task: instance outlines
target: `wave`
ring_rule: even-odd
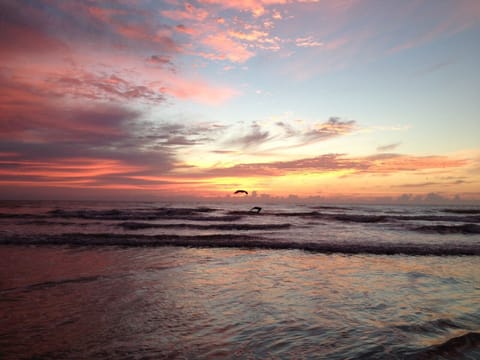
[[[420,232],[442,234],[480,234],[480,225],[474,224],[463,224],[461,225],[428,225],[412,228],[412,230]]]
[[[348,222],[371,223],[385,222],[389,220],[387,216],[377,215],[353,215],[355,214],[349,215],[344,214],[346,215],[341,214],[343,215],[333,215],[328,218],[336,220],[339,221]]]
[[[480,214],[480,209],[443,209],[442,211],[447,213],[460,214]]]
[[[476,359],[480,358],[480,333],[474,332],[469,332],[457,337],[451,338],[439,344],[433,345],[413,353],[409,354],[408,358],[421,360],[426,359],[462,359],[467,358],[472,359]]]
[[[203,214],[217,211],[214,209],[201,207],[199,208],[163,208],[143,210],[135,209],[134,210],[128,209],[124,210],[120,209],[100,210],[68,210],[58,209],[50,211],[49,214],[51,217],[66,218],[73,218],[103,220],[147,220],[174,219],[200,221],[235,221],[240,219],[240,216],[207,216]]]
[[[38,220],[31,220],[29,221],[24,221],[18,222],[18,224],[25,225],[47,226],[66,226],[79,225],[83,226],[95,224],[98,224],[98,222],[92,223],[85,222],[81,223],[77,223],[62,221],[58,221]]]
[[[3,294],[18,290],[29,291],[41,290],[52,287],[70,284],[79,283],[85,283],[97,281],[103,278],[103,276],[84,276],[86,277],[81,277],[69,279],[64,279],[56,281],[50,281],[32,284],[23,287],[17,288],[12,288],[4,289],[0,290],[0,293]]]
[[[319,206],[310,211],[271,211],[266,210],[260,213],[255,213],[248,211],[218,209],[206,207],[184,208],[166,207],[156,208],[98,209],[64,209],[58,208],[42,214],[16,213],[0,213],[0,219],[73,219],[125,221],[177,220],[198,221],[212,221],[233,222],[249,216],[264,217],[274,216],[287,218],[292,217],[350,223],[392,223],[426,221],[480,224],[480,210],[472,209],[443,209],[441,213],[428,214],[384,213],[355,213],[353,209],[329,206]]]
[[[418,244],[406,243],[402,244],[382,243],[325,243],[277,241],[257,236],[238,234],[219,234],[190,236],[172,235],[149,235],[94,233],[90,234],[84,233],[76,233],[72,234],[50,235],[36,235],[32,236],[18,235],[5,235],[0,238],[0,244],[7,245],[61,245],[84,246],[110,246],[143,247],[177,246],[188,247],[215,247],[284,250],[300,250],[323,253],[365,254],[384,255],[396,255],[400,254],[411,255],[433,255],[437,256],[462,255],[480,255],[480,244],[459,245],[453,244]]]
[[[348,211],[353,209],[349,207],[335,206],[323,205],[325,206],[313,206],[310,208],[314,209],[323,210],[321,209],[334,210],[344,210]]]
[[[288,228],[292,225],[287,223],[279,224],[249,224],[241,223],[219,224],[210,224],[206,225],[202,224],[177,223],[173,224],[156,224],[152,223],[130,222],[124,222],[117,225],[125,229],[131,230],[135,230],[153,228],[184,228],[205,230],[209,230],[213,229],[218,230],[266,230],[283,229]]]
[[[20,213],[0,213],[0,219],[32,219],[45,218],[48,216],[40,214]]]
[[[472,215],[467,216],[447,215],[413,215],[391,214],[380,215],[376,214],[375,215],[367,214],[351,214],[325,213],[317,211],[311,211],[309,212],[283,212],[273,213],[269,215],[284,217],[300,217],[343,222],[368,223],[393,222],[404,221],[433,221],[456,222],[463,222],[480,223],[480,216]],[[245,214],[245,212],[232,212],[238,214]]]
[[[440,319],[431,320],[424,323],[420,323],[399,325],[395,327],[407,333],[427,334],[430,333],[441,333],[452,330],[457,330],[462,328],[460,325],[449,319],[440,318]]]

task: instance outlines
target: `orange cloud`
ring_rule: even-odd
[[[316,157],[287,161],[282,161],[263,163],[237,164],[231,167],[207,169],[203,172],[199,172],[199,176],[212,177],[226,177],[235,176],[239,177],[276,176],[282,176],[295,173],[323,173],[341,171],[348,171],[348,174],[386,174],[404,172],[414,172],[423,170],[460,168],[469,164],[469,161],[465,159],[455,159],[444,156],[418,156],[395,154],[382,154],[364,157],[350,157],[340,154],[327,154]]]

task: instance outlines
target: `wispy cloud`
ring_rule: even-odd
[[[356,130],[356,122],[353,120],[343,120],[338,117],[330,117],[327,121],[319,122],[309,122],[293,121],[286,119],[280,121],[266,122],[255,122],[250,124],[248,128],[240,127],[232,128],[230,137],[223,144],[224,146],[245,149],[255,149],[256,152],[262,149],[266,154],[276,149],[276,151],[290,149],[296,147],[301,147],[316,143],[325,141],[350,134]]]
[[[348,156],[345,154],[326,154],[320,156],[289,161],[279,161],[259,163],[239,164],[231,167],[208,169],[201,173],[206,177],[225,177],[234,176],[241,177],[264,176],[282,176],[294,173],[320,173],[333,172],[343,170],[349,171],[351,175],[374,174],[392,174],[404,172],[412,172],[431,169],[461,168],[467,165],[468,161],[464,159],[457,159],[444,156],[416,156],[397,154],[391,154],[387,156],[380,157],[376,156],[358,157]]]
[[[234,139],[227,142],[228,145],[239,146],[244,149],[254,147],[258,147],[270,139],[270,135],[268,131],[261,130],[261,126],[254,122],[250,127],[249,132],[243,135],[235,137]]]
[[[316,40],[311,36],[309,36],[307,37],[299,38],[295,39],[295,44],[299,47],[317,47],[325,45],[323,43]]]
[[[396,142],[398,143],[394,143],[380,146],[377,147],[377,151],[382,152],[387,152],[392,151],[398,148],[401,144],[401,142]]]
[[[317,124],[314,128],[303,134],[305,141],[309,143],[312,142],[323,141],[335,137],[347,134],[351,132],[355,129],[355,120],[342,120],[337,117],[331,117],[328,121],[323,123]]]

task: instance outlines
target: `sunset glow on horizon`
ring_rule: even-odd
[[[259,197],[312,198],[328,201],[457,202],[480,203],[480,41],[480,0],[411,0],[407,1],[343,0],[284,0],[112,1],[0,0],[0,199],[75,199],[150,200],[170,198],[229,198],[236,189],[245,189]]]

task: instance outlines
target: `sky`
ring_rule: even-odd
[[[233,192],[240,188],[259,198],[315,199],[319,201],[424,202],[439,201],[480,203],[480,0],[213,0],[183,1],[125,0],[107,1],[0,0],[0,199],[102,199],[131,200],[236,198]]]

